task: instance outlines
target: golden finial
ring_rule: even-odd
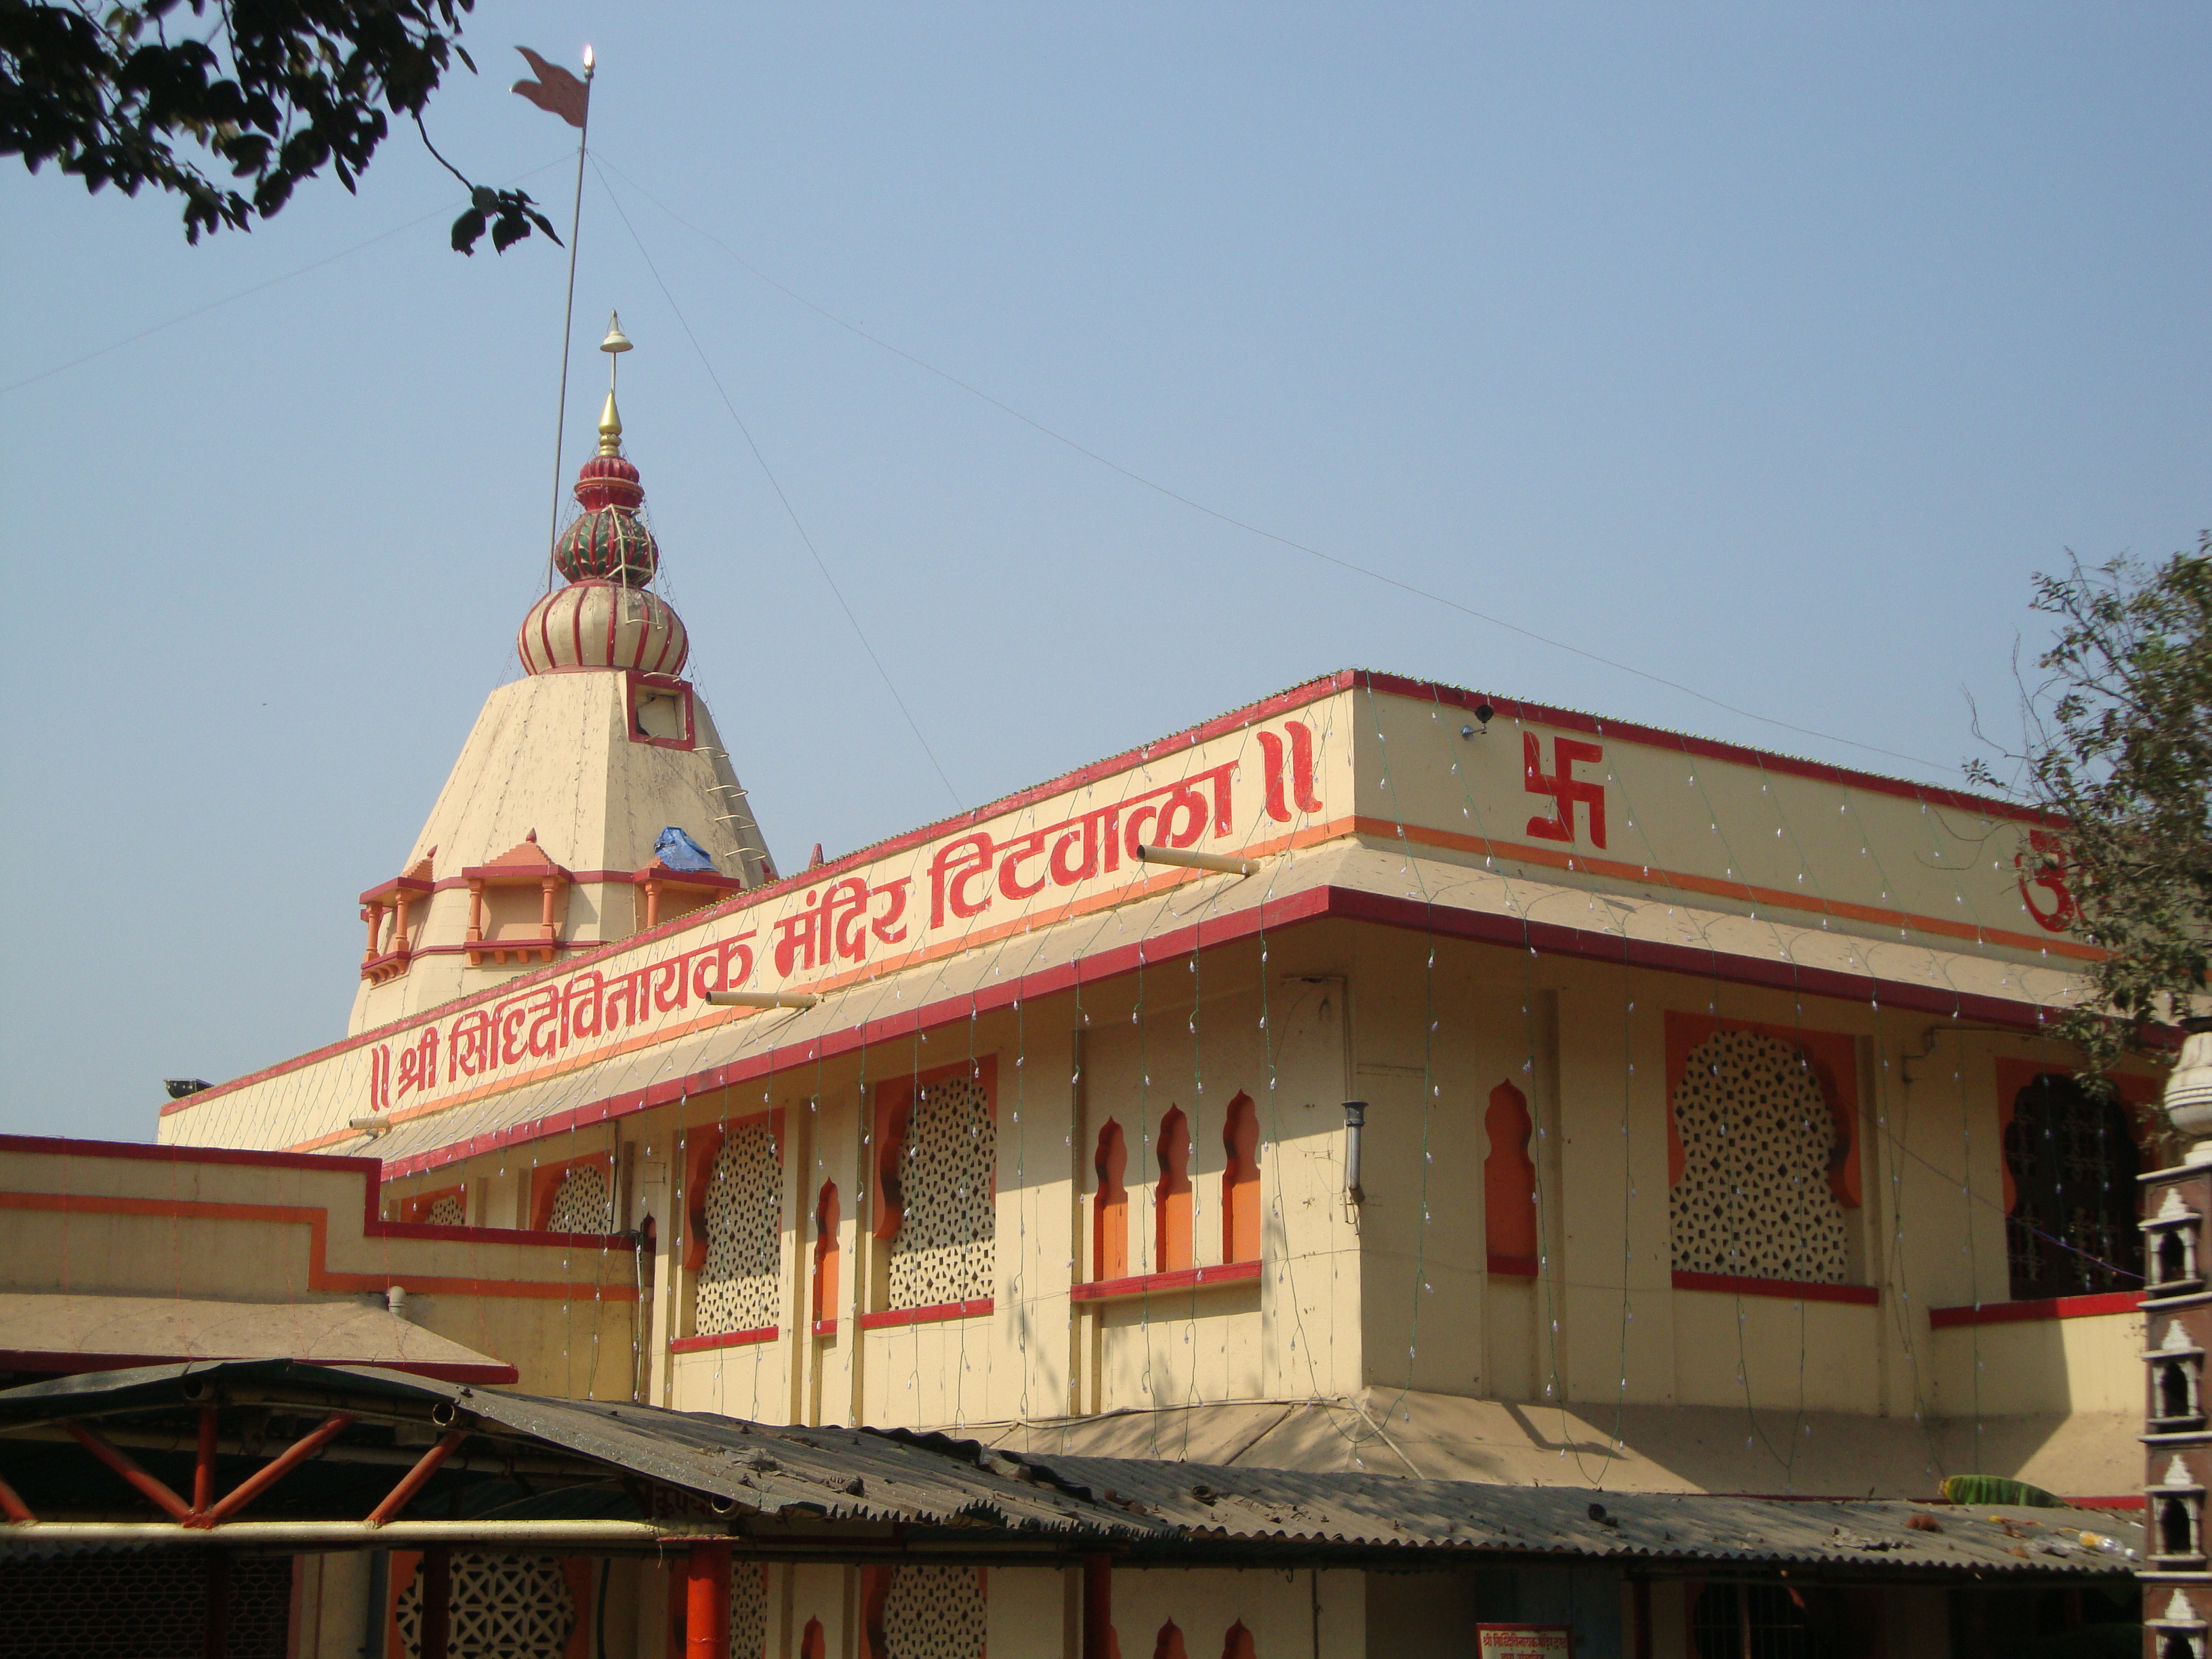
[[[599,452],[601,455],[620,455],[623,428],[616,400],[616,380],[620,354],[633,349],[633,344],[620,330],[618,313],[611,312],[610,329],[599,349],[610,355],[610,388],[599,425],[600,441]]]

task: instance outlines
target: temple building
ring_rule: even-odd
[[[2090,961],[2048,826],[2009,804],[1373,671],[1334,672],[880,844],[781,874],[686,661],[611,392],[553,562],[564,580],[522,622],[520,678],[492,694],[416,842],[360,897],[368,935],[343,1039],[163,1105],[155,1148],[0,1144],[9,1319],[47,1335],[8,1341],[0,1416],[82,1463],[55,1401],[102,1399],[180,1484],[235,1455],[279,1409],[329,1432],[386,1484],[447,1446],[371,1533],[297,1542],[279,1653],[898,1659],[1437,1656],[1995,1655],[2132,1611],[2142,1500],[2139,1173],[2170,1163],[2148,1070],[2096,1099],[2043,1030]],[[1940,1502],[1951,1476],[2020,1481],[2030,1509]],[[346,1499],[302,1483],[301,1528]]]

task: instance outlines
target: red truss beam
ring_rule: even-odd
[[[382,1527],[403,1511],[418,1491],[465,1437],[465,1431],[458,1428],[449,1431],[428,1449],[367,1518],[368,1526]]]
[[[72,1420],[62,1425],[91,1454],[166,1513],[181,1523],[190,1523],[193,1510],[165,1484],[140,1468],[136,1462],[93,1430]]]
[[[299,1464],[307,1460],[356,1419],[350,1413],[337,1412],[236,1487],[210,1509],[185,1519],[185,1526],[211,1528],[240,1511]]]

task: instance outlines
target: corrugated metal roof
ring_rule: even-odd
[[[1006,1454],[969,1440],[908,1431],[777,1426],[641,1405],[552,1399],[474,1388],[375,1369],[252,1361],[160,1367],[73,1377],[0,1392],[0,1425],[93,1415],[185,1424],[211,1384],[235,1402],[362,1410],[362,1427],[455,1408],[495,1441],[524,1442],[696,1495],[768,1545],[781,1528],[837,1522],[960,1531],[982,1552],[1012,1534],[1052,1540],[1065,1549],[1106,1548],[1134,1564],[1279,1559],[1447,1569],[1469,1559],[1607,1560],[1627,1568],[1718,1565],[1806,1569],[1848,1577],[2113,1577],[2130,1573],[2143,1546],[2139,1522],[2101,1511],[1601,1491],[1133,1459]]]
[[[155,1367],[78,1376],[0,1391],[0,1425],[93,1414],[194,1407],[194,1395],[210,1386],[242,1399],[294,1399],[315,1410],[365,1399],[428,1419],[432,1406],[451,1404],[491,1431],[504,1431],[715,1501],[715,1512],[788,1522],[856,1522],[1124,1538],[1167,1531],[1166,1523],[1081,1498],[1007,1461],[959,1457],[873,1433],[836,1428],[774,1427],[714,1414],[678,1412],[646,1405],[552,1399],[470,1387],[374,1368],[312,1366],[278,1360]]]
[[[1169,1523],[1176,1539],[1221,1547],[1264,1546],[1294,1554],[1335,1551],[1473,1553],[1660,1562],[1688,1560],[1814,1567],[1884,1576],[1903,1572],[2111,1576],[2131,1571],[2143,1547],[2141,1522],[2104,1510],[1969,1507],[1879,1500],[1814,1500],[1711,1494],[1620,1493],[1569,1486],[1520,1486],[1364,1474],[1326,1474],[1148,1460],[1009,1455],[939,1436],[890,1431],[889,1438],[1037,1470],[1064,1488],[1146,1522]],[[1151,1553],[1156,1533],[1133,1545],[1138,1554]]]

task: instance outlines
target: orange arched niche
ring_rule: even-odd
[[[1152,1272],[1167,1272],[1188,1269],[1193,1265],[1192,1206],[1188,1170],[1192,1142],[1188,1119],[1179,1108],[1171,1108],[1161,1121],[1157,1145],[1158,1170],[1154,1198],[1155,1225],[1155,1253]]]
[[[811,1317],[818,1324],[836,1320],[839,1292],[839,1255],[840,1196],[835,1181],[825,1180],[821,1187],[815,1208],[816,1241],[813,1254]]]
[[[1156,1639],[1152,1659],[1188,1659],[1183,1634],[1174,1620],[1170,1620],[1161,1626]]]
[[[1255,1642],[1252,1634],[1241,1620],[1232,1625],[1225,1634],[1222,1659],[1256,1659]]]
[[[1258,1149],[1259,1130],[1255,1106],[1249,1096],[1240,1091],[1228,1105],[1223,1135],[1225,1161],[1222,1180],[1222,1258],[1224,1262],[1258,1261],[1262,1250]]]
[[[800,1644],[800,1659],[826,1659],[826,1638],[819,1618],[810,1618],[803,1632]]]
[[[1121,1279],[1128,1276],[1128,1234],[1127,1192],[1124,1184],[1127,1155],[1124,1133],[1116,1121],[1109,1118],[1100,1132],[1093,1163],[1098,1182],[1093,1195],[1091,1255],[1092,1278],[1100,1281]]]
[[[1534,1169],[1529,1152],[1533,1127],[1525,1095],[1510,1081],[1503,1081],[1492,1091],[1485,1120],[1489,1150],[1484,1165],[1486,1236],[1489,1272],[1534,1277],[1540,1253]]]

